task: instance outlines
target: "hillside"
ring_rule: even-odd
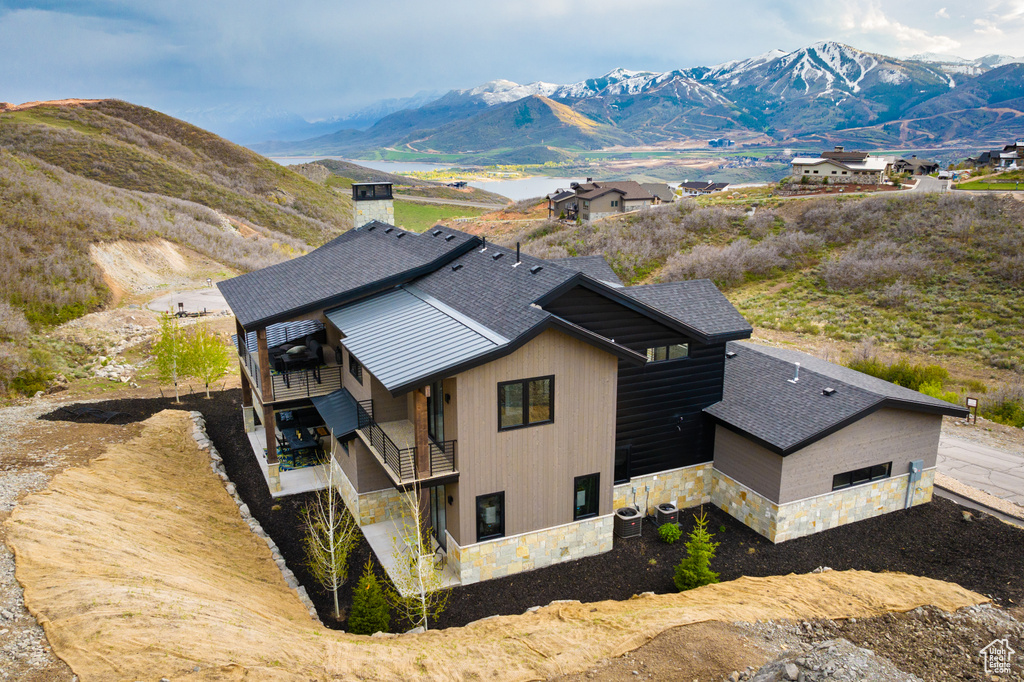
[[[986,383],[1003,369],[1007,381],[1024,373],[1024,300],[1018,295],[1024,280],[1024,246],[1019,237],[1024,225],[1024,202],[995,196],[905,194],[901,196],[793,201],[758,208],[751,214],[749,205],[703,206],[685,202],[581,227],[541,222],[491,236],[507,246],[520,242],[527,253],[545,258],[602,254],[626,283],[645,283],[707,277],[715,281],[750,322],[760,329],[803,334],[806,342],[859,344],[871,339],[890,352],[911,352],[945,357],[943,362],[971,364],[970,375]]]
[[[0,397],[10,389],[33,391],[45,386],[55,367],[65,367],[81,354],[81,349],[64,347],[40,332],[99,308],[111,300],[111,287],[90,255],[97,244],[119,241],[150,242],[161,238],[215,261],[227,272],[257,269],[299,254],[351,227],[350,200],[254,153],[193,126],[145,108],[110,100],[41,105],[0,111],[0,267]]]
[[[264,153],[373,154],[385,149],[424,154],[458,153],[473,162],[557,161],[578,151],[618,145],[639,146],[670,142],[702,145],[709,138],[727,136],[741,143],[819,143],[825,139],[878,145],[955,143],[983,147],[1024,133],[1024,126],[1016,117],[1024,114],[1024,104],[1006,95],[1019,87],[1021,64],[1008,57],[956,62],[892,58],[833,42],[822,42],[790,52],[775,50],[756,57],[710,66],[659,72],[616,69],[600,77],[564,85],[540,82],[524,85],[500,79],[472,89],[451,91],[432,103],[386,115],[366,131],[346,130],[300,142],[267,142],[251,146]],[[993,124],[991,107],[993,102],[1006,102],[997,121]]]

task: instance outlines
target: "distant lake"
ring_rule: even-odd
[[[394,174],[400,174],[417,171],[424,172],[448,168],[452,165],[419,162],[377,161],[350,159],[339,157],[328,156],[326,157],[267,157],[273,161],[283,166],[304,164],[326,159],[334,159],[356,164],[361,166]]]
[[[569,189],[570,182],[584,182],[585,178],[552,177],[544,176],[534,176],[520,179],[484,181],[470,181],[468,185],[478,188],[503,195],[515,201],[546,195],[560,188]]]

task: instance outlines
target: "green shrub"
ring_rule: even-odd
[[[982,416],[996,422],[1017,427],[1024,428],[1024,385],[1006,386],[993,391],[986,399],[979,401],[979,411]]]
[[[960,395],[956,392],[952,391],[944,391],[941,384],[937,382],[928,382],[921,384],[918,390],[922,393],[926,395],[958,405],[962,403]]]
[[[949,377],[949,372],[939,365],[912,364],[903,358],[890,366],[874,357],[868,359],[855,359],[848,363],[847,367],[863,373],[871,375],[913,390],[921,390],[921,386],[925,384],[937,384],[940,388]]]
[[[689,534],[689,539],[686,544],[687,554],[675,568],[674,583],[679,591],[684,591],[705,585],[719,582],[719,574],[710,570],[710,564],[720,543],[712,542],[712,536],[707,530],[707,515],[702,511],[700,516],[694,515],[696,524]]]
[[[678,525],[673,523],[667,523],[659,527],[658,534],[661,541],[667,544],[673,544],[679,540],[682,534],[682,532]]]
[[[388,632],[391,616],[390,609],[381,586],[372,568],[372,561],[368,559],[363,572],[353,593],[351,610],[347,623],[348,631],[355,634],[371,635],[377,632]]]

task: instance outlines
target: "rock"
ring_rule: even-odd
[[[784,679],[795,682],[799,679],[800,675],[799,668],[793,663],[786,663],[783,668]]]
[[[968,522],[972,522],[974,517],[972,513],[968,511],[962,511],[962,517],[963,521]]]
[[[40,398],[45,395],[45,391],[40,390],[35,393],[33,397],[36,398]]]
[[[740,678],[740,674],[738,671],[735,671],[731,672],[728,678],[729,682],[739,682]]]

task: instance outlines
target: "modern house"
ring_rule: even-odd
[[[912,175],[928,175],[939,170],[939,163],[932,161],[923,159],[919,159],[915,154],[907,158],[897,158],[893,164],[893,170],[898,173],[909,173]]]
[[[568,219],[575,219],[577,207],[575,190],[568,190],[559,188],[554,192],[547,195],[548,205],[548,219],[556,219],[563,215]]]
[[[719,182],[702,182],[696,181],[692,182],[689,181],[680,183],[679,187],[683,196],[692,196],[707,195],[716,192],[725,190],[729,185],[729,183]]]
[[[870,156],[867,152],[853,151],[845,151],[843,146],[836,146],[833,151],[822,152],[819,157],[796,157],[791,161],[792,169],[791,174],[793,178],[807,177],[819,181],[826,178],[831,182],[881,184],[891,169],[894,161],[891,157],[880,157]]]
[[[660,203],[659,199],[635,181],[595,182],[588,178],[587,182],[573,185],[579,218],[584,221],[591,221],[618,214],[629,212]]]
[[[712,502],[775,542],[929,500],[941,414],[964,415],[961,408],[801,355],[738,342],[752,335],[750,326],[708,279],[625,287],[601,256],[540,260],[440,225],[420,235],[374,220],[347,232],[304,256],[218,283],[236,318],[245,429],[274,496],[302,490],[323,457],[335,468],[341,494],[365,532],[405,514],[399,491],[418,488],[435,543],[458,581],[465,584],[604,552],[612,548],[614,510],[631,505],[647,511],[666,501],[684,508]],[[804,366],[795,381],[795,361]]]
[[[1024,167],[1024,140],[1017,140],[1016,143],[1005,145],[996,158],[994,151],[992,156],[996,161],[996,166],[1004,168],[1015,168]]]

